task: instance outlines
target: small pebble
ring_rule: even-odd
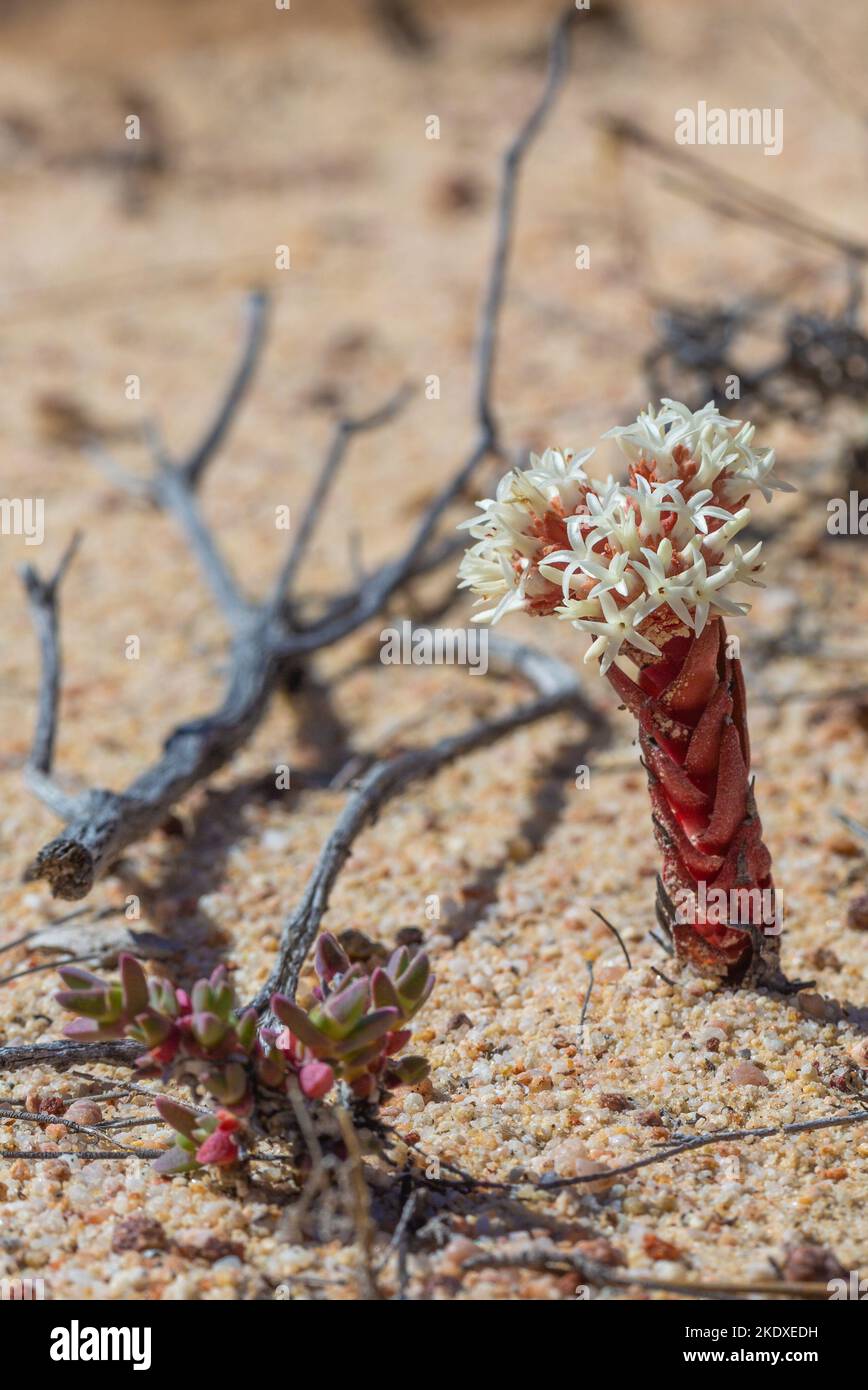
[[[64,1113],[64,1120],[83,1125],[96,1125],[102,1122],[103,1116],[101,1108],[93,1101],[85,1099],[80,1099],[73,1102]]]
[[[812,1282],[825,1283],[834,1278],[847,1278],[847,1273],[833,1252],[822,1245],[812,1242],[794,1242],[786,1246],[782,1263],[784,1278],[790,1282]]]
[[[582,1188],[592,1193],[602,1192],[610,1188],[615,1180],[609,1174],[609,1169],[604,1165],[587,1157],[587,1150],[582,1140],[571,1138],[563,1141],[551,1155],[557,1177],[567,1178],[590,1177],[598,1176],[600,1180],[583,1183]]]
[[[137,1213],[119,1222],[114,1229],[112,1237],[112,1250],[117,1253],[128,1251],[143,1251],[149,1249],[164,1249],[167,1243],[164,1228],[160,1222],[144,1213]]]
[[[770,1087],[771,1083],[767,1075],[757,1066],[751,1062],[742,1061],[734,1065],[728,1072],[728,1078],[733,1084],[743,1086],[757,1086]]]
[[[623,1266],[627,1263],[624,1253],[610,1241],[602,1237],[592,1239],[580,1240],[576,1242],[576,1250],[586,1258],[598,1264],[613,1268]]]
[[[847,926],[857,930],[868,930],[868,892],[851,901],[847,910]]]
[[[864,1037],[856,1041],[849,1049],[849,1055],[861,1069],[868,1069],[868,1038]]]
[[[655,1261],[661,1260],[677,1262],[683,1259],[683,1253],[679,1247],[673,1243],[661,1238],[655,1232],[647,1232],[642,1239],[642,1246],[645,1254]]]
[[[180,1253],[190,1258],[197,1258],[211,1263],[231,1257],[241,1257],[244,1249],[240,1244],[203,1229],[187,1230],[176,1245]]]

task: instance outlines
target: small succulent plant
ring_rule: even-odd
[[[124,953],[119,959],[120,981],[108,984],[90,972],[74,966],[62,966],[59,972],[68,989],[56,993],[56,1001],[79,1016],[64,1028],[66,1036],[85,1041],[127,1037],[142,1044],[144,1051],[137,1064],[144,1069],[162,1068],[193,1083],[226,1108],[244,1114],[250,1107],[249,1065],[257,1044],[257,1019],[254,1011],[237,1012],[235,997],[225,967],[219,966],[208,979],[198,980],[189,995],[163,978],[149,979],[137,958]]]
[[[254,1009],[240,1011],[224,966],[195,984],[190,994],[161,978],[148,979],[140,962],[129,954],[119,957],[120,981],[112,983],[74,965],[59,968],[66,988],[55,995],[57,1002],[77,1016],[63,1030],[68,1037],[85,1041],[131,1038],[144,1048],[137,1065],[187,1083],[219,1107],[211,1112],[193,1109],[165,1096],[158,1099],[157,1110],[176,1132],[175,1146],[154,1163],[160,1173],[178,1173],[209,1164],[228,1165],[239,1158],[238,1133],[242,1120],[253,1111],[254,1086],[286,1096],[295,1084],[307,1100],[320,1100],[342,1082],[356,1100],[373,1101],[381,1090],[397,1084],[415,1084],[427,1075],[427,1062],[419,1056],[395,1057],[411,1038],[406,1025],[430,995],[434,982],[427,956],[400,946],[385,965],[367,974],[361,964],[353,964],[333,935],[326,933],[319,938],[315,959],[318,980],[313,1007],[307,1011],[284,995],[273,995],[270,1007],[279,1027],[261,1027]]]
[[[271,1009],[285,1029],[273,1036],[273,1045],[298,1071],[303,1091],[306,1074],[314,1068],[313,1085],[323,1085],[327,1073],[346,1084],[356,1098],[367,1099],[382,1085],[415,1083],[427,1076],[427,1064],[421,1057],[407,1056],[396,1062],[394,1058],[411,1036],[406,1026],[428,997],[434,984],[427,955],[419,951],[412,959],[406,947],[397,948],[385,966],[368,975],[360,964],[352,964],[334,937],[326,933],[318,940],[315,962],[319,983],[316,1005],[307,1013],[284,995],[273,995]]]
[[[593,639],[586,653],[640,723],[639,739],[648,776],[654,828],[664,863],[658,881],[657,917],[674,941],[676,953],[706,974],[781,985],[778,950],[779,923],[769,854],[753,795],[744,683],[737,649],[725,630],[725,618],[746,614],[749,605],[734,598],[741,585],[759,585],[761,543],[752,541],[743,549],[754,493],[770,500],[774,489],[791,490],[774,475],[774,450],[754,445],[754,425],[722,416],[712,401],[696,412],[667,398],[657,410],[651,406],[629,425],[610,430],[630,462],[626,481],[592,479],[582,467],[593,452],[548,450],[525,470],[512,469],[500,480],[494,497],[477,502],[480,513],[464,524],[476,542],[461,560],[460,585],[476,593],[483,608],[475,620],[492,624],[514,610],[567,621]],[[617,663],[629,660],[636,676]]]

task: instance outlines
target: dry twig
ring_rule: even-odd
[[[562,1274],[572,1272],[585,1284],[666,1292],[690,1298],[735,1298],[755,1296],[828,1300],[829,1294],[825,1284],[776,1281],[714,1282],[694,1280],[670,1280],[614,1268],[590,1259],[579,1252],[561,1249],[550,1241],[538,1240],[514,1249],[481,1251],[464,1262],[463,1269],[468,1271],[484,1268],[521,1268]]]
[[[628,1163],[607,1170],[606,1178],[617,1179],[634,1173],[644,1168],[712,1144],[810,1132],[853,1124],[868,1122],[868,1109],[808,1121],[740,1130],[720,1131],[684,1139]],[[420,1158],[426,1167],[437,1166],[453,1174],[456,1181],[422,1178],[414,1173],[414,1181],[440,1189],[453,1187],[457,1190],[485,1190],[516,1194],[532,1191],[546,1193],[600,1182],[599,1173],[560,1178],[553,1175],[538,1182],[526,1180],[511,1182],[477,1177],[445,1159],[431,1157],[389,1125],[379,1120],[377,1130],[397,1140]]]
[[[336,1107],[337,1118],[347,1153],[348,1180],[351,1188],[354,1221],[357,1241],[361,1255],[360,1282],[362,1297],[366,1300],[380,1300],[382,1295],[378,1285],[374,1261],[375,1229],[371,1219],[369,1194],[365,1178],[361,1148],[350,1112],[342,1104]]]

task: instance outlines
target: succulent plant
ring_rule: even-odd
[[[271,1002],[272,1012],[285,1028],[273,1037],[273,1048],[290,1062],[305,1090],[305,1074],[315,1065],[328,1068],[336,1079],[345,1083],[357,1099],[368,1099],[382,1086],[416,1083],[427,1075],[427,1064],[422,1058],[410,1056],[392,1060],[411,1037],[406,1025],[430,995],[434,982],[427,955],[420,951],[412,959],[406,946],[394,951],[385,967],[376,967],[369,976],[360,964],[352,964],[333,935],[325,932],[318,940],[314,963],[319,980],[317,1002],[308,1013],[284,995],[275,994]]]
[[[495,622],[514,609],[558,618],[593,636],[584,660],[597,658],[620,700],[637,717],[652,806],[653,824],[664,862],[658,881],[657,916],[672,936],[677,953],[698,968],[737,981],[748,977],[778,983],[778,920],[768,852],[753,795],[743,678],[736,645],[727,636],[723,619],[749,611],[732,593],[737,585],[758,583],[760,542],[743,549],[737,539],[751,521],[751,496],[789,488],[774,475],[774,450],[754,447],[754,426],[722,416],[711,401],[696,413],[668,398],[627,426],[610,431],[629,460],[627,482],[593,480],[582,467],[591,454],[549,449],[525,471],[511,470],[499,483],[495,497],[478,502],[481,514],[464,524],[476,541],[460,564],[460,583],[478,594],[484,609],[476,621]],[[626,657],[639,672],[635,677],[615,662]]]
[[[243,1112],[250,1104],[248,1063],[256,1043],[256,1015],[251,1011],[238,1016],[233,991],[224,966],[217,967],[209,979],[199,980],[189,995],[165,979],[148,979],[139,961],[125,953],[119,959],[120,981],[108,984],[90,972],[71,966],[61,967],[59,972],[68,989],[56,993],[56,1001],[79,1016],[64,1028],[65,1035],[80,1040],[128,1037],[142,1044],[144,1051],[137,1064],[144,1069],[167,1068],[197,1083],[221,1105]]]
[[[76,966],[62,966],[59,972],[67,988],[56,993],[56,1001],[77,1016],[63,1029],[67,1036],[80,1040],[133,1038],[144,1050],[136,1065],[188,1083],[220,1107],[210,1114],[161,1096],[156,1107],[176,1132],[175,1146],[154,1163],[160,1173],[178,1173],[209,1164],[234,1163],[239,1153],[236,1135],[241,1121],[253,1108],[254,1086],[285,1095],[294,1082],[311,1102],[326,1097],[336,1082],[344,1082],[356,1099],[372,1100],[381,1089],[398,1084],[415,1084],[427,1075],[427,1062],[418,1056],[395,1057],[411,1037],[406,1025],[430,994],[434,982],[426,954],[399,947],[384,966],[367,975],[360,963],[352,964],[333,935],[326,933],[318,940],[315,962],[319,982],[313,1007],[307,1012],[286,996],[274,995],[270,1004],[279,1028],[260,1027],[255,1010],[240,1011],[225,966],[196,983],[189,995],[164,978],[149,979],[139,961],[126,953],[119,958],[120,981],[109,983]]]

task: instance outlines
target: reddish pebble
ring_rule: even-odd
[[[79,1099],[71,1104],[64,1114],[64,1120],[72,1123],[86,1125],[96,1125],[102,1122],[103,1116],[101,1109],[93,1100]]]

